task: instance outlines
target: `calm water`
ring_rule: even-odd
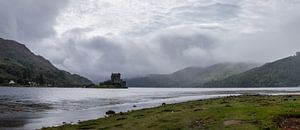
[[[164,102],[167,103],[173,103],[201,99],[233,95],[237,95],[246,93],[249,94],[270,94],[274,95],[295,94],[300,95],[300,87],[290,88],[245,88],[241,89],[233,88],[140,88],[118,89],[97,89],[75,88],[20,88],[0,87],[0,129],[35,129],[47,126],[59,125],[63,122],[69,123],[71,122],[75,123],[81,120],[95,119],[96,118],[103,117],[107,110],[113,110],[117,112],[123,111],[124,112],[135,109],[139,109],[147,107],[154,107],[159,105]],[[134,104],[138,107],[133,107]]]

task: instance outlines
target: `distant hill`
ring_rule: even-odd
[[[75,74],[71,74],[68,72],[58,69],[52,65],[49,61],[44,58],[33,53],[24,45],[11,40],[5,40],[0,38],[0,84],[5,85],[11,80],[13,80],[17,83],[23,85],[28,85],[31,81],[40,84],[40,85],[51,84],[55,86],[79,86],[92,83],[91,81],[81,76]]]
[[[127,83],[128,86],[135,87],[193,87],[201,85],[209,81],[223,79],[229,76],[243,72],[248,70],[258,65],[254,64],[246,63],[220,63],[214,65],[203,68],[204,67],[189,67],[178,71],[171,74],[160,74],[162,75],[155,74],[143,77],[132,78],[130,79],[126,79]]]
[[[289,57],[270,63],[268,63],[260,67],[255,68],[240,74],[234,75],[229,77],[222,80],[213,81],[209,82],[204,85],[206,87],[295,87],[299,85],[300,85],[300,55],[296,55],[298,56],[293,56]]]

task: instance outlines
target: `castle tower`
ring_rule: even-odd
[[[296,52],[296,56],[299,57],[300,57],[300,52]]]
[[[111,75],[111,79],[112,83],[121,83],[121,74],[119,73],[112,73]]]

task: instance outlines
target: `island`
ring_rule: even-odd
[[[121,74],[119,73],[112,73],[111,75],[111,79],[103,82],[99,84],[99,87],[102,88],[127,88],[126,85],[126,80],[125,82],[122,78],[121,80]]]
[[[126,85],[126,80],[125,82],[122,78],[121,80],[121,74],[119,73],[112,73],[111,75],[111,79],[103,82],[99,83],[99,85],[92,84],[88,86],[85,87],[90,88],[122,88],[120,89],[129,88]]]

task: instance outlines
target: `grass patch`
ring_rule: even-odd
[[[169,104],[154,108],[133,111],[128,113],[120,113],[104,118],[80,122],[79,124],[73,125],[67,124],[59,127],[43,128],[46,130],[72,130],[76,129],[115,130],[122,130],[126,129],[131,130],[184,130],[209,129],[213,130],[226,129],[230,130],[234,129],[253,130],[266,129],[264,130],[273,129],[284,129],[292,124],[292,128],[299,128],[300,106],[300,96],[273,96],[251,95],[244,95],[242,96],[235,96],[203,100],[193,101],[175,104]]]

